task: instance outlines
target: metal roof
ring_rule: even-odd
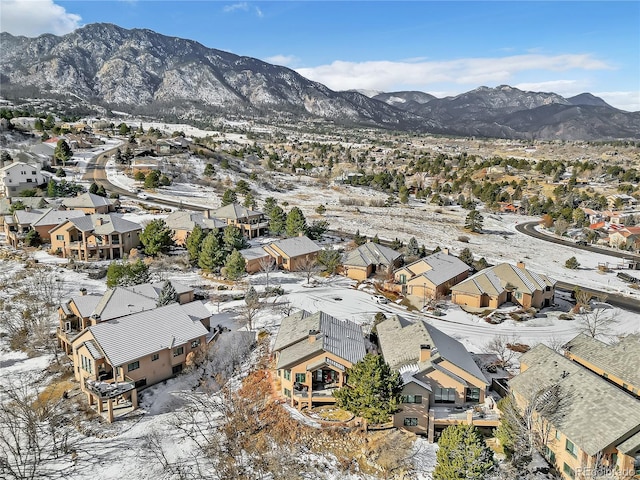
[[[90,294],[86,295],[81,295],[72,297],[66,304],[73,303],[77,306],[76,307],[82,318],[86,318],[90,317],[99,303],[103,296],[104,295]]]
[[[84,212],[76,210],[55,210],[51,208],[44,211],[40,217],[32,223],[33,227],[44,225],[44,226],[57,225],[68,219],[81,217],[85,215]]]
[[[469,271],[469,266],[456,257],[443,252],[437,252],[420,260],[431,267],[431,270],[426,271],[421,275],[423,276],[436,286],[441,285],[462,274]]]
[[[156,299],[137,293],[125,287],[115,287],[106,291],[96,306],[91,316],[99,319],[103,321],[121,317],[146,310],[156,309]]]
[[[557,411],[549,415],[548,421],[591,457],[611,445],[622,444],[627,438],[640,430],[640,400],[625,392],[589,370],[559,354],[542,344],[539,344],[520,357],[520,363],[529,366],[526,370],[509,381],[510,388],[528,400],[552,388],[559,389],[555,396],[560,402]]]
[[[466,280],[452,287],[452,291],[475,294],[477,295],[485,293],[491,295],[496,296],[503,292],[508,284],[514,287],[519,291],[532,294],[537,290],[543,291],[548,287],[553,287],[556,282],[551,278],[545,275],[534,273],[522,267],[515,266],[508,263],[504,263],[484,269]]]
[[[112,366],[122,366],[148,355],[184,344],[207,334],[207,329],[199,322],[194,322],[180,304],[174,303],[169,305],[100,323],[89,328],[95,340]]]
[[[239,252],[247,261],[254,260],[269,257],[269,254],[265,251],[263,247],[256,247],[240,250]]]
[[[85,215],[81,217],[68,219],[68,221],[75,226],[78,230],[86,232],[93,232],[97,234],[125,233],[130,231],[143,230],[140,224],[126,220],[120,215],[112,213],[107,214],[99,214]],[[67,223],[64,222],[59,225],[50,231],[54,230]]]

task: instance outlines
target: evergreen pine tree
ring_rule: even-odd
[[[470,266],[473,266],[474,262],[474,258],[473,254],[469,248],[464,248],[461,252],[459,256],[459,259],[466,264]]]
[[[163,219],[155,219],[148,224],[140,235],[140,240],[147,255],[156,256],[157,254],[166,252],[173,244],[172,232]]]
[[[224,229],[223,238],[223,245],[224,249],[228,252],[232,252],[234,250],[240,250],[246,248],[248,245],[247,241],[244,237],[240,229],[234,225],[230,225]]]
[[[225,273],[227,278],[231,280],[237,280],[244,274],[245,270],[246,263],[244,257],[235,249],[227,258],[225,264]]]
[[[56,182],[52,179],[48,182],[47,187],[47,196],[51,198],[57,197],[57,189]]]
[[[201,269],[208,271],[214,271],[215,269],[223,264],[225,252],[221,246],[218,236],[215,232],[211,232],[203,239],[201,249],[198,255],[198,264]]]
[[[366,237],[360,235],[359,229],[358,229],[355,234],[353,240],[356,246],[360,246],[366,243]]]
[[[59,139],[54,150],[54,158],[57,162],[61,162],[63,167],[64,167],[67,161],[72,157],[72,153],[71,149],[65,139]]]
[[[280,206],[277,205],[276,204],[269,215],[269,230],[271,234],[277,235],[281,235],[285,230],[285,214],[283,210]]]
[[[409,241],[407,247],[407,255],[410,257],[415,257],[419,256],[419,245],[415,237],[412,237]]]
[[[487,447],[481,435],[475,426],[462,424],[447,427],[443,432],[438,442],[439,448],[436,455],[437,463],[433,475],[434,480],[450,480],[455,479],[478,480],[484,480],[494,468],[495,464],[491,450]]]
[[[171,304],[177,302],[178,296],[176,291],[174,287],[170,281],[166,281],[163,286],[159,294],[158,299],[156,305],[159,307]]]
[[[265,200],[264,207],[264,212],[268,217],[272,217],[272,212],[277,205],[277,201],[275,198],[271,197],[267,197]]]
[[[334,392],[338,406],[373,423],[383,423],[389,420],[390,415],[397,410],[403,385],[402,377],[385,362],[382,356],[378,355],[367,354],[364,358],[355,364],[349,371],[349,384]]]
[[[285,228],[285,232],[287,236],[292,237],[297,236],[301,233],[306,234],[307,228],[306,220],[303,213],[299,207],[293,207],[286,217]]]
[[[235,191],[231,189],[229,189],[224,192],[221,202],[222,206],[224,206],[232,204],[237,202],[237,195]]]
[[[195,225],[194,229],[187,238],[185,244],[189,256],[189,260],[193,265],[197,264],[200,251],[205,235],[204,231],[199,225]]]
[[[483,223],[483,218],[479,211],[472,209],[466,217],[465,222],[465,229],[478,233],[482,231]]]

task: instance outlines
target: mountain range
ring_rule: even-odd
[[[587,93],[568,98],[552,93],[526,92],[506,85],[493,88],[482,87],[453,97],[437,98],[427,93],[413,91],[388,93],[348,91],[334,91],[287,68],[270,64],[257,59],[208,48],[197,42],[163,35],[146,29],[126,29],[110,24],[90,24],[64,36],[42,35],[36,38],[13,36],[5,32],[0,33],[0,80],[2,95],[7,98],[70,96],[115,110],[166,118],[205,120],[215,113],[266,119],[324,119],[342,124],[374,126],[390,129],[453,135],[533,139],[590,140],[599,139],[640,138],[640,112],[625,112],[612,107],[599,98]]]

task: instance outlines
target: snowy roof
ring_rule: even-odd
[[[423,371],[432,367],[440,361],[446,360],[486,384],[486,378],[469,353],[462,344],[433,326],[421,320],[414,323],[395,315],[378,324],[376,328],[381,350],[386,362],[394,369],[399,370],[408,365],[417,365],[418,371]],[[420,350],[423,345],[429,345],[432,351],[430,361],[420,362]]]
[[[297,363],[310,356],[324,351],[329,352],[353,364],[362,359],[366,353],[364,338],[360,325],[350,321],[337,319],[321,311],[314,314],[302,311],[283,319],[274,346],[274,351],[280,351],[277,368],[284,368]],[[314,341],[309,340],[309,331],[318,331]]]
[[[290,258],[292,258],[317,252],[323,249],[317,244],[306,236],[298,236],[270,243],[268,247],[275,246]]]
[[[44,226],[57,225],[68,219],[81,217],[85,215],[83,211],[69,210],[55,210],[51,208],[44,211],[39,218],[32,223],[32,227],[40,226]]]
[[[85,192],[75,197],[62,199],[64,200],[60,203],[69,208],[93,208],[103,206],[110,206],[114,204],[113,201],[105,197],[87,192]]]
[[[238,251],[247,261],[252,260],[260,259],[262,258],[269,257],[269,254],[265,251],[263,247],[257,247],[253,248],[245,249]]]
[[[516,288],[516,290],[531,294],[538,290],[544,291],[548,287],[553,287],[556,282],[548,276],[535,273],[522,267],[515,266],[508,263],[504,263],[484,269],[476,274],[453,287],[452,291],[467,293],[478,295],[485,293],[496,296],[503,292],[508,284]]]
[[[345,254],[342,261],[343,265],[367,267],[370,265],[393,265],[396,260],[403,255],[392,249],[373,242],[368,242]]]
[[[457,257],[448,254],[444,252],[438,252],[419,260],[430,266],[432,268],[421,275],[435,285],[441,285],[462,274],[469,271],[469,266],[463,262]]]
[[[124,233],[143,229],[140,224],[126,220],[117,214],[110,213],[108,214],[94,214],[70,219],[67,221],[75,226],[78,230],[86,232],[93,232],[98,234]],[[64,222],[49,231],[53,231],[68,222]]]
[[[509,381],[510,388],[528,400],[541,393],[556,390],[553,394],[558,401],[557,410],[546,415],[549,422],[582,450],[592,456],[612,445],[623,444],[622,440],[626,440],[629,434],[636,434],[640,425],[640,401],[584,367],[559,354],[543,344],[539,344],[520,357],[521,364],[529,366],[524,371]]]
[[[213,216],[218,218],[236,220],[243,219],[254,216],[261,216],[264,214],[258,211],[254,211],[240,205],[234,203],[219,208],[215,210]]]
[[[121,317],[146,310],[156,309],[156,299],[135,292],[125,287],[116,287],[111,289],[107,290],[96,306],[91,316],[104,321]]]
[[[205,307],[203,301],[193,301],[181,305],[183,311],[194,321],[200,321],[204,319],[210,318],[212,315],[210,311]]]
[[[179,304],[176,303],[120,318],[100,323],[89,328],[95,340],[109,361],[112,366],[121,366],[140,358],[165,349],[170,349],[206,335],[209,331],[199,322],[194,322]]]
[[[207,218],[204,214],[197,212],[190,212],[178,210],[168,215],[165,220],[166,225],[173,230],[181,230],[192,231],[197,224],[204,230],[209,230],[220,229],[226,227],[226,223],[220,219],[214,218]]]
[[[580,334],[565,344],[565,349],[573,356],[583,359],[594,366],[630,385],[640,388],[640,334],[630,334],[621,339],[617,344],[609,345],[584,334]]]

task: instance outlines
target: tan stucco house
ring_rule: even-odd
[[[640,475],[640,399],[635,395],[611,382],[577,362],[570,359],[539,343],[520,358],[521,373],[508,382],[517,406],[524,412],[536,407],[531,415],[535,437],[539,440],[537,447],[564,479],[593,478],[596,472],[603,477],[627,479],[636,478]],[[626,353],[625,358],[634,362],[640,352],[636,346],[634,350]],[[574,343],[574,348],[581,344],[580,340]],[[597,351],[601,352],[607,348],[602,347]]]
[[[35,208],[27,207],[23,210],[15,210],[12,215],[8,215],[4,217],[4,230],[6,237],[8,243],[15,248],[19,247],[26,235],[31,230],[37,231],[42,242],[46,243],[50,241],[50,236],[49,231],[62,222],[70,218],[84,217],[84,213],[77,211],[58,210],[53,208]]]
[[[555,280],[545,275],[536,273],[526,269],[524,263],[519,262],[516,266],[506,263],[487,268],[451,288],[451,296],[453,303],[474,308],[483,308],[494,309],[507,302],[512,302],[520,305],[525,308],[533,307],[538,309],[550,306],[553,302],[555,291]]]
[[[447,295],[452,287],[469,277],[469,266],[463,262],[456,256],[450,255],[448,251],[442,251],[420,259],[393,272],[394,284],[389,287],[405,295],[412,295],[421,297],[425,299],[429,299]]]
[[[362,281],[375,274],[389,274],[396,268],[402,264],[402,254],[392,249],[373,242],[368,242],[343,255],[341,272],[346,276],[355,280]]]
[[[275,266],[275,259],[262,247],[256,247],[240,250],[239,252],[245,260],[245,271],[250,274],[258,272],[271,263]]]
[[[318,254],[322,249],[317,243],[305,236],[299,236],[277,241],[263,247],[269,255],[275,259],[276,265],[288,271],[298,271],[303,268],[307,262],[315,260]]]
[[[213,211],[210,216],[224,221],[229,225],[234,225],[240,229],[244,236],[250,239],[266,234],[268,229],[268,222],[263,212],[254,211],[237,204],[229,204]]]
[[[61,254],[64,258],[73,257],[80,260],[103,259],[118,259],[129,253],[131,249],[140,246],[139,236],[142,231],[142,225],[126,220],[116,213],[102,214],[87,215],[66,220],[49,231],[51,238],[51,246],[52,250]]]
[[[211,217],[209,209],[203,212],[189,212],[181,210],[177,210],[168,215],[165,220],[166,225],[172,230],[173,239],[177,246],[184,246],[188,237],[197,225],[202,229],[205,234],[212,232],[217,232],[223,230],[227,225],[226,221]]]
[[[78,210],[83,212],[86,214],[106,214],[110,212],[114,212],[120,205],[119,200],[115,200],[105,197],[87,192],[86,192],[74,197],[68,198],[64,198],[61,203],[61,207],[71,210]]]
[[[404,381],[402,403],[399,410],[394,416],[394,426],[418,433],[426,433],[432,442],[436,430],[442,429],[451,424],[462,423],[473,423],[478,425],[493,426],[498,425],[498,414],[490,400],[485,404],[489,383],[471,355],[462,344],[433,326],[421,320],[413,322],[395,315],[379,323],[376,327],[380,350],[386,362],[394,369],[401,373]]]
[[[306,406],[335,403],[333,392],[345,384],[348,369],[363,358],[366,353],[364,337],[360,325],[350,321],[337,319],[323,312],[310,313],[306,311],[301,311],[283,319],[273,349],[276,366],[278,391],[291,405],[300,409]]]

